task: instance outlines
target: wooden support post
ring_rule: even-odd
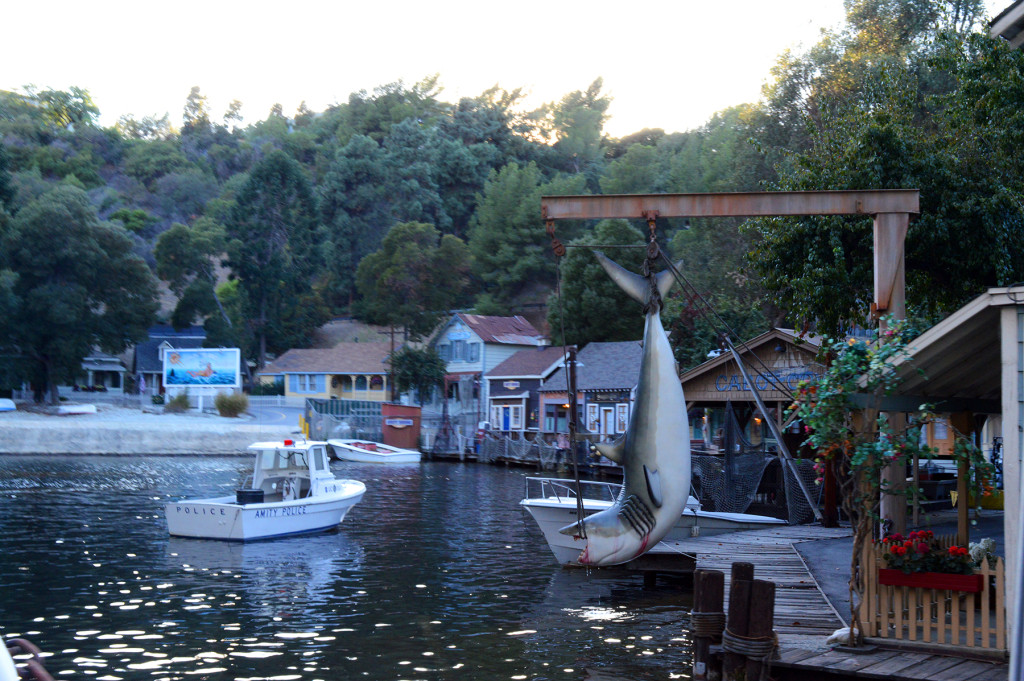
[[[750,581],[754,579],[754,566],[752,563],[744,562],[733,562],[731,568],[731,583],[741,580]]]
[[[719,624],[724,622],[724,573],[716,570],[697,569],[694,575],[694,608],[691,614],[694,645],[694,681],[715,681],[721,678],[721,657],[711,655],[711,646],[721,642],[721,629]]]
[[[750,600],[753,580],[743,579],[735,579],[737,565],[750,565],[733,563],[733,579],[730,590],[727,625],[727,633],[733,636],[745,638],[749,635]],[[747,657],[743,654],[729,651],[726,647],[723,657],[723,680],[728,681],[745,681]]]
[[[957,544],[961,546],[968,546],[970,541],[969,520],[970,506],[970,490],[968,485],[970,472],[966,461],[959,461],[957,475],[957,517],[958,521]],[[972,437],[974,424],[973,415],[967,412],[959,412],[950,415],[950,425],[966,437]]]
[[[769,640],[773,637],[773,626],[775,595],[775,583],[764,580],[754,580],[751,584],[750,607],[747,636],[754,642],[758,643]],[[771,666],[770,653],[764,657],[748,656],[746,664],[746,680],[751,681],[767,678]]]

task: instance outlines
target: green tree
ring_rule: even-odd
[[[148,187],[152,187],[157,179],[173,172],[184,171],[191,168],[191,164],[188,159],[181,151],[177,140],[166,140],[161,139],[150,141],[140,141],[131,145],[125,153],[123,168],[124,173],[137,179]]]
[[[123,208],[116,211],[110,215],[110,219],[119,221],[125,229],[133,233],[141,233],[157,221],[154,217],[144,210],[138,209]]]
[[[468,283],[470,255],[466,244],[453,235],[443,235],[431,225],[422,223],[400,223],[390,229],[379,250],[367,256],[360,262],[356,274],[357,287],[361,297],[355,308],[358,317],[372,324],[404,328],[409,337],[416,340],[433,330],[440,319],[461,302]]]
[[[417,401],[421,406],[430,396],[433,390],[443,384],[447,369],[446,363],[438,354],[434,348],[428,347],[420,349],[409,347],[403,347],[390,356],[392,374],[398,388],[402,392],[415,391]]]
[[[72,380],[80,369],[81,361],[95,346],[112,353],[122,352],[129,344],[143,340],[157,310],[156,282],[145,262],[134,253],[132,240],[123,228],[100,221],[84,192],[64,184],[22,208],[0,240],[1,267],[18,276],[11,286],[8,274],[7,292],[16,298],[16,308],[3,325],[3,346],[20,348],[27,376],[45,391],[51,403],[56,403],[58,382]]]
[[[175,328],[183,328],[192,325],[197,319],[204,320],[208,340],[215,339],[221,345],[233,340],[233,344],[242,344],[232,330],[234,323],[217,293],[217,263],[225,249],[224,226],[209,218],[203,216],[190,227],[177,222],[159,236],[154,249],[158,275],[179,299],[172,316],[172,323]]]
[[[979,91],[969,95],[968,81],[950,78],[949,65],[937,70],[936,59],[943,54],[965,54],[951,60],[966,67],[978,55],[966,56],[973,50],[997,49],[998,43],[978,36],[966,42],[954,32],[974,24],[978,2],[921,2],[917,16],[908,16],[899,2],[850,2],[851,29],[811,53],[808,63],[818,67],[789,71],[773,89],[805,109],[806,135],[788,153],[787,163],[778,165],[777,188],[791,190],[920,188],[922,213],[910,226],[906,242],[907,301],[909,309],[927,317],[950,311],[988,286],[1010,283],[1023,276],[1020,241],[1006,238],[1007,233],[1020,225],[1020,210],[1013,205],[1019,193],[992,169],[992,160],[974,140],[981,139],[978,119],[963,113],[977,109]],[[869,220],[853,218],[805,218],[801,219],[761,219],[752,223],[759,239],[751,259],[780,306],[788,310],[796,322],[816,323],[821,331],[838,336],[851,325],[865,325],[872,284],[872,232]],[[937,30],[954,31],[943,41],[934,41]],[[1001,86],[978,82],[981,91],[994,92]]]
[[[173,129],[170,123],[169,115],[165,113],[162,117],[146,116],[141,119],[137,119],[130,115],[122,115],[114,126],[123,137],[134,140],[165,140],[171,137],[173,133]]]
[[[607,118],[606,112],[612,101],[610,97],[602,96],[603,79],[598,78],[584,91],[575,91],[564,96],[557,105],[551,106],[551,122],[557,140],[554,146],[566,165],[564,169],[570,172],[582,174],[586,177],[591,188],[595,189],[602,170],[603,155],[602,144],[603,125]]]
[[[491,300],[507,306],[520,296],[536,295],[538,288],[550,290],[554,283],[554,269],[551,262],[550,240],[545,233],[540,208],[541,195],[568,195],[584,193],[584,177],[578,176],[561,178],[543,185],[540,170],[534,162],[524,167],[512,163],[498,171],[492,171],[482,193],[478,198],[468,243],[474,258],[474,272],[482,281]],[[566,228],[559,236],[564,240],[572,237],[572,228]]]
[[[605,220],[598,223],[592,231],[572,241],[559,267],[561,288],[548,298],[548,322],[555,345],[572,344],[580,345],[596,341],[620,341],[639,340],[643,335],[643,315],[638,305],[609,278],[591,251],[606,248],[606,254],[623,267],[634,272],[640,272],[646,253],[645,246],[647,242],[644,234],[624,220]]]
[[[26,92],[38,102],[46,120],[56,127],[63,129],[81,125],[92,125],[100,112],[87,90],[73,86],[67,91],[49,89],[37,90],[31,86],[26,88]]]
[[[183,109],[183,125],[182,132],[185,133],[190,130],[210,129],[211,125],[211,120],[208,99],[205,95],[201,94],[199,86],[193,86],[190,91]]]
[[[248,180],[239,193],[226,225],[228,263],[242,290],[245,319],[256,340],[255,356],[259,369],[263,366],[268,351],[278,352],[294,347],[308,347],[313,330],[327,320],[318,291],[313,289],[315,275],[321,266],[315,202],[309,182],[299,165],[282,152],[275,151],[253,168]]]

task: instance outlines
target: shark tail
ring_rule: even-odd
[[[643,276],[629,271],[616,263],[599,251],[593,252],[601,265],[616,284],[632,298],[643,305],[648,305],[650,298],[650,286],[647,279]],[[655,278],[659,294],[664,298],[675,281],[672,270],[667,269],[658,273]],[[675,264],[676,268],[680,267],[684,261],[680,260]]]

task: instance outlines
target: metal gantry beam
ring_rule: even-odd
[[[762,192],[669,194],[546,196],[541,198],[542,219],[547,220],[576,219],[635,219],[685,217],[736,217],[822,215],[874,215],[890,213],[915,214],[919,212],[919,191],[912,189],[900,190],[828,191]]]

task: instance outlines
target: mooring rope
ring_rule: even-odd
[[[778,646],[778,638],[775,632],[768,636],[758,637],[748,637],[740,635],[726,629],[723,633],[722,644],[722,650],[761,661],[761,673],[758,681],[767,681],[768,673],[771,658]]]
[[[709,612],[691,611],[690,616],[691,632],[693,636],[711,638],[713,643],[721,643],[726,623],[726,617],[725,613],[717,612]]]

